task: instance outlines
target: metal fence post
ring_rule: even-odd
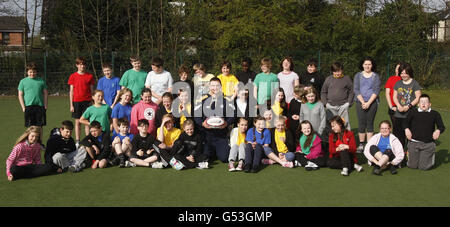
[[[47,50],[45,50],[44,55],[43,64],[44,62],[43,66],[44,64],[44,81],[47,82],[46,77],[47,79],[47,57],[48,53]]]
[[[114,71],[114,65],[115,55],[113,50],[111,53],[111,66]]]
[[[318,50],[318,70],[321,70],[321,50]]]
[[[386,78],[389,78],[390,74],[390,63],[391,51],[393,50],[387,52],[387,67],[386,71],[387,73]]]

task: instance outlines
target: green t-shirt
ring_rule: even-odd
[[[110,123],[109,119],[111,115],[112,111],[112,109],[106,104],[102,104],[102,106],[98,107],[96,107],[93,105],[87,108],[85,112],[83,113],[82,117],[89,120],[89,122],[96,121],[100,123],[102,127],[102,131],[107,132],[105,133],[110,133]]]
[[[264,104],[266,101],[271,99],[272,92],[275,88],[279,87],[279,82],[276,74],[272,73],[267,74],[262,72],[262,73],[257,74],[254,83],[258,88],[257,93],[258,91],[258,104]]]
[[[145,85],[147,74],[144,70],[136,71],[133,69],[128,69],[123,75],[118,85],[128,88],[132,91],[133,95],[133,101],[136,105],[141,99],[141,93]]]
[[[23,92],[24,94],[24,100],[25,106],[29,106],[34,105],[44,106],[44,92],[47,88],[45,81],[41,78],[39,77],[34,78],[26,77],[20,81],[18,88],[18,90]]]

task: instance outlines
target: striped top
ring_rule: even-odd
[[[41,161],[41,156],[40,152],[41,150],[41,146],[38,142],[30,145],[26,140],[23,142],[19,143],[15,146],[14,147],[6,162],[6,172],[7,176],[11,176],[10,170],[13,165],[19,166],[23,166],[33,164],[42,164]]]

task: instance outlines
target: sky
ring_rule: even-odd
[[[0,1],[0,3],[1,4],[4,4],[4,6],[9,7],[17,11],[17,15],[23,15],[23,11],[22,13],[20,8],[24,8],[24,6],[25,0],[6,0],[6,3],[1,3],[3,1]],[[429,5],[429,9],[427,11],[441,10],[445,9],[445,1],[450,1],[450,0],[423,0],[423,2],[427,2],[431,5]],[[34,17],[34,0],[28,0],[28,6],[29,10],[28,15],[28,20],[30,24],[30,31],[32,28],[32,24]],[[40,23],[41,7],[38,7],[37,14],[37,18],[35,30],[36,35],[39,31],[40,27]],[[39,0],[40,3],[43,0]],[[12,3],[14,2],[18,3],[16,4]],[[0,9],[1,8],[3,7],[0,5]]]

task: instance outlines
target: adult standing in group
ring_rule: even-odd
[[[209,162],[212,163],[215,157],[221,161],[227,164],[230,150],[227,136],[228,130],[228,126],[234,122],[233,112],[234,114],[233,104],[230,105],[223,96],[221,90],[222,86],[219,78],[215,77],[210,80],[209,86],[210,92],[203,101],[195,105],[195,112],[201,112],[201,114],[195,114],[194,121],[204,136],[205,137],[203,154],[207,157]],[[225,123],[219,126],[214,126],[207,123],[209,118],[221,118]]]
[[[364,150],[364,145],[366,134],[368,142],[373,135],[374,131],[374,121],[375,117],[378,107],[380,87],[381,82],[379,76],[376,72],[376,64],[371,57],[365,57],[360,63],[360,68],[362,71],[356,74],[353,81],[355,97],[357,117],[358,117],[358,129],[359,145],[357,151],[361,154]]]
[[[401,78],[394,86],[393,100],[397,107],[394,117],[393,133],[401,142],[404,148],[406,143],[405,126],[406,126],[405,122],[411,109],[418,104],[421,93],[422,88],[417,81],[413,79],[413,69],[409,63],[404,63],[399,66],[399,71]]]
[[[387,103],[389,108],[388,113],[390,117],[392,124],[395,125],[395,119],[394,115],[397,109],[397,107],[393,100],[394,86],[397,82],[401,80],[401,78],[399,74],[399,68],[402,63],[400,62],[396,64],[395,71],[395,75],[389,77],[385,85],[385,94]]]
[[[280,87],[284,89],[285,93],[285,98],[286,103],[290,103],[294,96],[294,87],[299,85],[299,78],[298,74],[293,71],[294,70],[294,66],[293,59],[290,57],[286,57],[281,61],[280,68],[283,70],[279,73],[278,73],[277,77],[280,83]]]
[[[300,76],[300,84],[304,85],[305,89],[309,87],[314,87],[319,93],[317,98],[320,99],[320,94],[323,84],[325,80],[324,76],[318,71],[318,61],[315,59],[311,59],[307,62],[307,66],[306,71],[304,71]]]

